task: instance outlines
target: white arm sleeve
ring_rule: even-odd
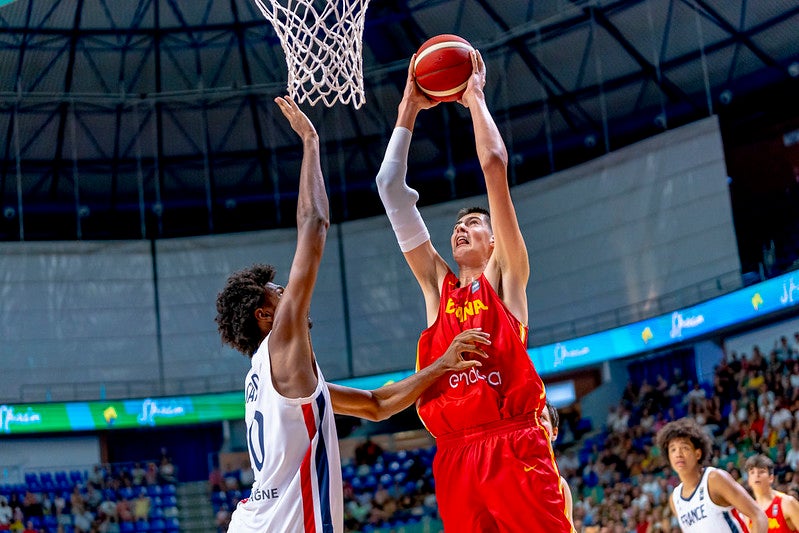
[[[376,178],[378,192],[401,249],[404,253],[412,250],[430,239],[429,233],[416,206],[419,196],[417,191],[409,187],[405,181],[407,169],[407,161],[411,138],[411,131],[402,127],[396,127],[393,132],[388,144],[384,158]]]

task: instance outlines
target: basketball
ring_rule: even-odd
[[[414,64],[414,72],[417,85],[431,100],[446,102],[459,100],[465,90],[468,80],[472,73],[472,68],[470,52],[474,49],[467,40],[453,34],[442,34],[429,39],[421,45],[417,52]]]

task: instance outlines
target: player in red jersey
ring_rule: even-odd
[[[760,454],[749,457],[745,463],[745,470],[748,476],[747,483],[751,489],[758,505],[766,513],[768,520],[768,533],[786,533],[796,531],[799,526],[799,503],[794,497],[775,490],[772,487],[774,480],[774,464],[771,459],[764,455]]]
[[[476,207],[459,211],[450,240],[457,273],[453,272],[431,243],[429,234],[416,206],[418,193],[406,184],[407,157],[416,116],[422,110],[436,106],[417,87],[410,66],[404,94],[399,106],[397,122],[376,180],[380,196],[405,257],[422,290],[425,299],[428,327],[420,336],[417,354],[417,370],[424,369],[461,330],[478,327],[491,334],[491,345],[485,349],[490,356],[479,370],[450,373],[425,392],[416,404],[420,417],[438,442],[434,468],[437,499],[445,530],[459,533],[530,532],[564,533],[574,531],[565,513],[564,496],[547,431],[543,428],[540,418],[545,406],[545,388],[527,353],[528,314],[526,289],[530,273],[528,255],[512,203],[507,178],[507,150],[484,100],[486,69],[479,51],[472,52],[473,72],[460,102],[470,110],[479,163],[484,174],[490,212]]]

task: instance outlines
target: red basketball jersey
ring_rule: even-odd
[[[544,385],[533,365],[526,348],[528,328],[513,316],[483,275],[466,287],[460,287],[458,278],[449,271],[442,284],[440,305],[436,322],[420,334],[417,351],[417,370],[425,368],[443,354],[457,334],[467,329],[479,327],[490,334],[491,345],[483,348],[490,358],[479,358],[483,366],[468,371],[451,372],[438,380],[423,393],[417,402],[418,413],[427,428],[435,437],[521,415],[541,411],[545,401]]]
[[[768,529],[769,533],[790,533],[791,531],[783,514],[782,505],[782,498],[784,494],[778,491],[774,491],[775,496],[768,508],[764,510],[768,518]]]

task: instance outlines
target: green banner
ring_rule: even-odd
[[[176,397],[84,402],[0,405],[0,434],[18,434],[115,429],[193,424],[243,418],[244,412],[242,392]]]
[[[80,431],[91,431],[148,427],[159,427],[244,419],[244,403],[243,392],[229,392],[216,394],[122,400],[58,403],[16,404],[0,404],[0,435]],[[413,372],[406,371],[373,376],[334,381],[342,385],[374,390],[387,383],[400,380]]]

